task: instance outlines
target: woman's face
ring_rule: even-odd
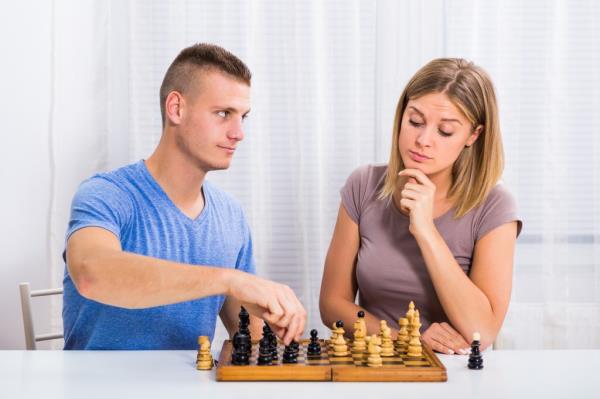
[[[481,128],[473,129],[472,125],[459,109],[452,103],[446,94],[440,93],[431,93],[418,98],[409,100],[402,118],[398,142],[400,155],[406,168],[419,169],[427,175],[450,175],[452,166],[465,147],[473,144],[477,138]]]

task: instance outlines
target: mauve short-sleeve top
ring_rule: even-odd
[[[352,173],[341,190],[342,202],[348,214],[359,225],[360,241],[356,270],[359,305],[378,318],[387,320],[390,325],[398,328],[398,317],[404,317],[410,301],[414,301],[420,313],[423,332],[432,322],[443,322],[448,320],[437,296],[416,240],[409,231],[409,217],[399,211],[393,201],[376,199],[384,183],[387,165],[367,165],[359,168]],[[435,225],[460,266],[467,275],[470,271],[475,243],[488,232],[503,224],[514,221],[518,222],[517,236],[521,232],[522,223],[518,218],[515,200],[502,184],[498,184],[491,191],[482,204],[458,219],[453,219],[454,208],[434,219]]]

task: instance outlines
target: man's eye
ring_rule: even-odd
[[[220,117],[225,118],[229,115],[229,111],[218,111],[217,113]]]

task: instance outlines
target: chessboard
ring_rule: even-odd
[[[232,344],[231,340],[226,340],[221,350],[216,372],[216,380],[221,381],[424,381],[447,381],[446,369],[435,354],[425,343],[422,347],[423,351],[421,357],[412,357],[394,352],[394,356],[382,357],[382,367],[369,367],[364,356],[351,355],[345,356],[334,356],[329,340],[319,340],[321,347],[321,354],[317,356],[307,356],[307,350],[308,340],[301,340],[296,364],[284,364],[282,360],[284,347],[282,343],[278,342],[278,358],[269,365],[257,365],[258,341],[252,341],[250,360],[250,365],[232,365]],[[350,347],[353,341],[347,340]]]

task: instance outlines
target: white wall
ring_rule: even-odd
[[[0,231],[0,241],[2,245],[0,291],[0,324],[3,332],[0,336],[0,348],[15,348],[24,347],[17,282],[30,281],[34,287],[48,286],[50,278],[48,268],[44,266],[48,252],[48,226],[47,213],[50,202],[50,175],[49,170],[48,131],[50,100],[50,61],[51,3],[24,1],[4,4],[0,16],[0,47],[2,51],[2,72],[0,76],[0,87],[3,94],[0,98],[0,106],[4,127],[1,134],[3,144],[0,148],[0,180],[2,184],[2,194],[0,198],[0,208],[2,212],[2,227]],[[47,324],[49,317],[37,320],[42,325]],[[40,12],[29,13],[34,5]]]
[[[2,51],[0,82],[3,95],[0,99],[0,107],[4,124],[0,149],[0,178],[3,186],[0,201],[3,216],[0,237],[2,245],[0,291],[0,349],[24,348],[24,343],[17,283],[27,280],[33,289],[61,286],[64,266],[61,257],[71,198],[78,184],[95,171],[109,169],[127,162],[128,152],[127,117],[127,60],[120,55],[125,51],[127,30],[119,23],[127,18],[127,6],[115,1],[107,2],[84,1],[72,2],[30,1],[4,2],[0,16],[0,47]],[[46,298],[34,299],[34,323],[38,332],[47,332],[51,329],[62,329],[61,325],[50,326],[50,300]],[[41,343],[38,347],[49,348],[51,343]],[[60,310],[60,303],[54,302],[54,310]],[[61,346],[61,342],[54,342],[53,347]],[[106,134],[112,131],[124,134]]]

